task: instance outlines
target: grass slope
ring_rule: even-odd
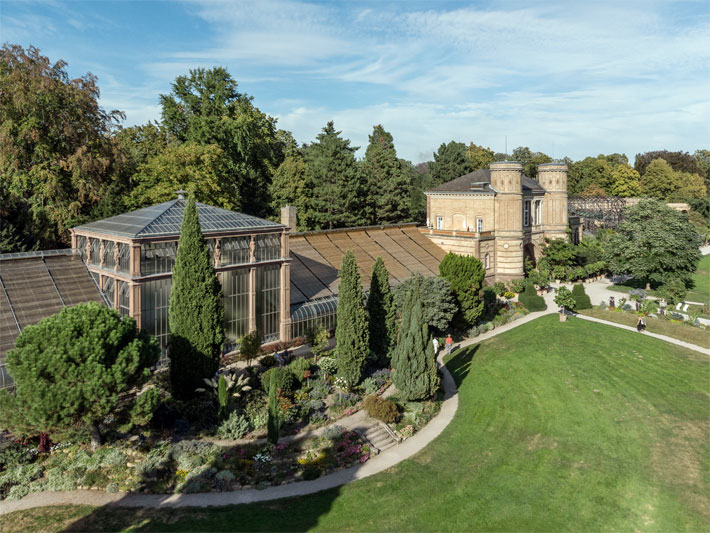
[[[705,529],[710,518],[708,491],[710,483],[710,442],[707,357],[638,334],[576,319],[560,324],[556,315],[545,316],[477,345],[455,352],[448,365],[460,386],[460,406],[453,421],[438,439],[416,456],[379,475],[336,489],[305,497],[248,505],[205,509],[153,510],[77,507],[65,507],[20,512],[0,518],[3,531],[42,529],[90,530],[113,529],[190,531],[201,530],[284,530],[419,531],[504,530],[669,531]]]
[[[710,348],[710,331],[697,328],[685,323],[678,323],[663,319],[650,317],[646,317],[647,327],[648,332],[654,333],[667,336],[706,348]],[[638,315],[631,312],[623,312],[596,308],[578,311],[580,314],[632,327],[636,327]]]

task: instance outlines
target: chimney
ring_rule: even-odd
[[[281,223],[289,227],[291,232],[297,232],[297,211],[296,207],[287,205],[281,208]]]

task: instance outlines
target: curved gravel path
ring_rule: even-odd
[[[91,505],[95,506],[114,505],[125,507],[196,507],[219,506],[248,503],[305,495],[340,486],[381,472],[412,456],[423,449],[439,435],[454,417],[458,406],[458,395],[453,377],[443,363],[444,353],[443,349],[437,360],[442,376],[442,383],[445,395],[439,414],[415,435],[396,446],[390,448],[361,465],[357,465],[311,481],[302,481],[260,490],[254,489],[228,492],[185,494],[173,494],[107,493],[103,491],[80,491],[32,493],[20,500],[0,501],[0,515],[20,510],[53,505]],[[472,345],[548,314],[556,313],[552,293],[545,295],[548,310],[541,312],[531,313],[518,320],[457,344],[456,348]],[[644,333],[656,338],[706,354],[710,354],[710,350],[662,335]],[[627,326],[579,315],[578,318],[592,321],[623,329],[635,330]]]

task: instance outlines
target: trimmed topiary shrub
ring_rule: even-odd
[[[543,297],[539,296],[531,283],[527,283],[523,292],[519,296],[518,301],[524,305],[530,312],[542,311],[546,310],[547,307]]]
[[[396,405],[390,400],[385,399],[378,396],[368,396],[364,401],[363,405],[370,416],[386,423],[394,423],[398,417],[398,410]]]
[[[294,376],[290,369],[286,367],[274,367],[264,372],[261,376],[261,382],[263,390],[268,392],[270,389],[270,383],[271,375],[275,374],[275,385],[277,390],[288,391],[292,390],[294,380]]]
[[[589,297],[586,293],[583,284],[574,284],[572,291],[572,296],[576,303],[575,309],[578,310],[589,309],[593,308]]]

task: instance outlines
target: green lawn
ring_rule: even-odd
[[[676,323],[668,320],[657,318],[647,317],[646,319],[648,332],[659,334],[677,339],[706,348],[710,348],[710,331],[694,327],[684,323]],[[623,312],[616,310],[600,309],[596,307],[592,309],[578,311],[581,314],[629,326],[636,327],[638,315],[631,312]]]
[[[698,263],[697,269],[692,278],[695,286],[687,292],[686,300],[691,301],[700,302],[707,306],[710,306],[710,255],[704,255]],[[636,288],[644,288],[643,285],[637,285],[633,284],[633,279],[625,284],[615,284],[610,286],[609,289],[614,291],[627,293]],[[658,296],[654,290],[647,291],[650,296]]]
[[[493,530],[516,531],[568,530],[585,531],[706,531],[710,515],[710,405],[708,400],[710,371],[707,357],[639,334],[572,318],[563,324],[553,315],[545,316],[475,346],[455,352],[448,365],[460,386],[460,405],[454,419],[439,438],[414,457],[379,475],[316,495],[280,501],[210,509],[150,510],[74,507],[34,510],[0,517],[1,531],[130,529],[144,531],[256,530],[447,531]]]

